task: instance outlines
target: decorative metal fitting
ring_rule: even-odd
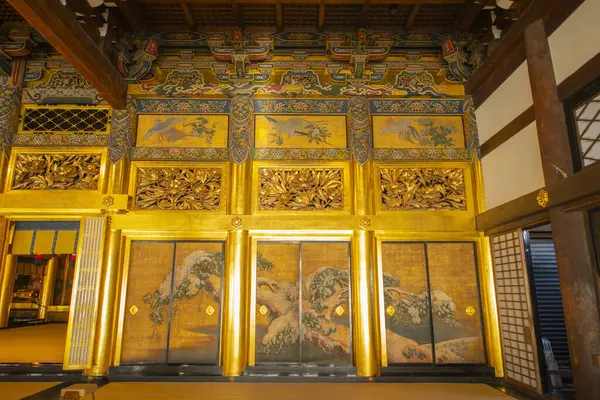
[[[549,198],[549,194],[545,189],[541,189],[538,193],[537,197],[537,201],[540,206],[544,208],[548,205],[550,200]]]

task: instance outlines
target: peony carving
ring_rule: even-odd
[[[135,196],[135,208],[146,210],[219,210],[221,205],[222,173],[221,169],[207,168],[138,168],[137,186]]]
[[[464,171],[460,169],[427,168],[419,169],[397,168],[380,168],[382,204],[382,210],[389,211],[423,210],[442,211],[449,211],[466,210],[466,202],[464,178]]]
[[[343,169],[312,169],[308,168],[296,169],[283,169],[261,168],[259,172],[259,210],[343,210]]]
[[[12,190],[97,190],[100,175],[101,155],[97,154],[29,154],[25,153],[16,155],[13,180],[11,186]]]

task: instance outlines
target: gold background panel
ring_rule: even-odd
[[[174,243],[135,241],[131,243],[130,259],[122,336],[122,342],[121,363],[137,363],[141,362],[162,363],[166,362],[167,339],[169,312],[168,299],[170,295],[171,287],[170,281],[161,287],[166,278],[172,271],[174,251]],[[163,299],[167,299],[162,305],[162,322],[158,324],[153,323],[153,310],[150,304],[146,304],[144,297],[147,293],[152,293],[160,286],[163,290]]]
[[[387,116],[373,116],[373,124],[374,148],[465,148],[463,129],[462,116]]]
[[[197,275],[192,275],[187,267],[188,257],[196,252],[202,252],[223,253],[223,242],[177,242],[175,258],[175,284],[173,306],[170,329],[169,352],[169,363],[202,363],[217,364],[218,362],[221,291],[222,263],[218,274],[209,274],[207,280],[212,293],[208,293],[206,289],[200,289],[197,294],[189,297],[184,295],[177,299],[180,288],[178,284],[187,278],[193,283],[189,286],[200,283]]]
[[[346,123],[346,116],[318,115],[279,115],[275,116],[257,115],[255,121],[255,148],[347,148]]]
[[[177,115],[167,114],[165,115],[142,115],[138,116],[137,146],[144,147],[186,147],[209,148],[227,148],[228,126],[228,115]]]

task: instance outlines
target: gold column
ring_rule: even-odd
[[[223,374],[227,376],[237,376],[242,375],[247,362],[248,306],[248,270],[249,266],[248,253],[248,231],[237,230],[228,232],[224,276],[223,305],[222,352],[221,361],[222,359]]]
[[[58,256],[52,256],[48,261],[44,269],[44,275],[40,297],[38,312],[38,318],[43,320],[46,319],[48,312],[47,313],[48,306],[52,305],[52,300],[54,292],[55,283],[57,271],[58,263]]]
[[[229,211],[232,216],[232,223],[234,230],[228,233],[226,245],[226,253],[222,302],[223,312],[221,347],[221,362],[224,376],[238,376],[242,374],[247,363],[247,354],[249,301],[248,297],[249,273],[250,264],[248,243],[249,239],[248,231],[243,231],[243,215],[249,213],[250,204],[249,185],[250,178],[251,162],[247,159],[244,163],[231,162],[231,177]]]
[[[126,157],[124,157],[116,163],[109,162],[109,178],[107,184],[106,193],[111,194],[122,194],[127,193],[127,181],[129,170],[129,162]]]
[[[495,369],[495,373],[498,378],[504,376],[504,371],[499,322],[497,307],[491,251],[490,239],[481,233],[481,238],[479,242],[479,275],[481,278],[481,289],[484,327],[486,340],[486,350],[489,357],[489,364]],[[486,211],[486,207],[482,166],[480,160],[473,158],[471,161],[471,168],[473,179],[474,196],[476,209],[476,215]]]
[[[116,325],[115,320],[117,301],[121,243],[121,230],[116,230],[112,229],[107,232],[103,258],[103,266],[98,313],[91,368],[85,371],[88,376],[101,376],[106,375],[112,359],[113,342]]]
[[[16,269],[16,265],[17,257],[11,256],[8,252],[13,233],[13,229],[9,229],[9,220],[0,216],[0,249],[2,250],[0,266],[0,328],[7,327],[10,311],[10,306],[12,299],[14,284],[14,277]]]
[[[16,266],[18,257],[14,255],[6,254],[0,285],[0,328],[5,328],[8,324],[9,317],[14,285]]]
[[[353,312],[353,337],[355,356],[355,363],[357,367],[359,376],[375,376],[379,374],[379,338],[377,325],[378,321],[375,305],[375,298],[372,282],[375,282],[374,271],[376,264],[374,257],[375,251],[375,239],[373,231],[369,231],[365,228],[354,232],[352,248],[352,262],[351,277],[353,290],[352,294]],[[373,191],[372,166],[370,161],[362,165],[354,161],[354,179],[355,187],[354,208],[357,215],[363,216],[372,214],[373,206]]]

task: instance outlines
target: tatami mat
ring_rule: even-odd
[[[62,382],[0,382],[0,400],[18,400],[50,388],[61,383]]]
[[[507,400],[512,398],[487,385],[481,384],[435,384],[431,383],[409,384],[377,384],[312,383],[176,383],[146,382],[148,383],[111,383],[99,389],[96,393],[96,400],[120,399],[137,400],[162,399],[189,400],[209,399],[214,400],[264,400],[268,399],[301,400],[361,400],[370,399],[393,400],[406,400],[410,399],[429,400],[437,399],[452,400]]]
[[[48,324],[44,325],[5,329],[0,330],[0,363],[62,363],[64,355],[67,329],[67,324]]]

